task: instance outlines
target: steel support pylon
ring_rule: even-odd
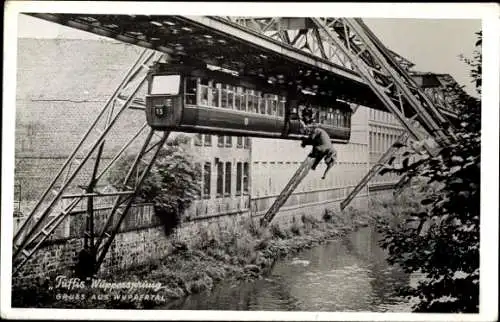
[[[114,92],[106,102],[94,121],[90,126],[39,199],[19,229],[15,232],[13,242],[13,274],[17,273],[21,268],[36,252],[64,220],[84,198],[92,196],[116,196],[120,198],[124,195],[133,196],[136,190],[124,190],[104,194],[94,191],[86,191],[88,187],[78,186],[84,190],[82,193],[66,194],[72,188],[76,188],[72,184],[76,178],[83,178],[82,170],[84,166],[89,164],[89,160],[96,151],[100,151],[95,157],[98,163],[106,138],[119,118],[132,104],[135,96],[145,84],[149,66],[161,58],[164,54],[145,49],[128,71]],[[146,127],[145,123],[139,130],[104,167],[97,175],[99,164],[94,165],[91,183],[94,187],[107,171],[111,168],[124,152]],[[61,206],[61,211],[56,210],[57,206]],[[68,203],[62,202],[69,199]]]
[[[403,132],[393,144],[380,158],[377,162],[369,171],[359,182],[343,201],[340,204],[341,210],[344,210],[361,190],[366,186],[371,179],[379,173],[399,149],[399,145],[404,145],[408,139],[409,136],[407,132]]]
[[[273,219],[278,212],[280,208],[284,205],[290,196],[296,188],[305,177],[311,168],[315,160],[315,158],[308,156],[301,164],[301,165],[296,171],[290,180],[279,195],[263,217],[260,222],[261,227],[266,227]]]

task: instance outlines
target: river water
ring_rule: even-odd
[[[411,305],[394,294],[397,287],[410,283],[410,277],[399,268],[388,265],[385,259],[387,254],[378,245],[379,235],[372,227],[366,227],[350,234],[342,239],[329,242],[301,252],[291,257],[277,261],[270,273],[262,279],[243,283],[220,283],[212,291],[193,295],[167,304],[161,309],[190,310],[248,310],[271,311],[334,311],[353,312],[360,311],[383,312],[411,312]]]

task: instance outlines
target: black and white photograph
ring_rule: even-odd
[[[494,321],[498,319],[498,172],[499,6],[492,4],[446,4],[222,3],[7,1],[5,8],[2,149],[2,260],[1,315],[6,318],[224,320],[275,320]]]

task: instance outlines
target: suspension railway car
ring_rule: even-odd
[[[153,129],[186,132],[299,140],[306,137],[299,119],[299,111],[306,103],[315,111],[314,122],[327,131],[333,142],[346,143],[350,140],[352,111],[348,103],[332,99],[330,103],[319,102],[315,96],[302,94],[295,99],[287,101],[287,92],[279,87],[260,81],[245,79],[226,72],[214,70],[205,67],[191,66],[180,64],[157,64],[148,74],[148,93],[146,97],[146,111],[148,123]]]

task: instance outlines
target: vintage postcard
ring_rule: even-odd
[[[2,318],[67,318],[203,320],[277,320],[492,321],[497,319],[498,199],[498,6],[491,4],[440,4],[174,3],[10,1],[5,5],[3,134],[2,145]]]

